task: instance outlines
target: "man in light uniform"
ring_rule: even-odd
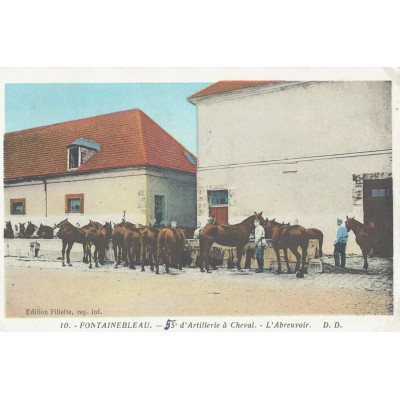
[[[264,250],[266,246],[265,233],[265,232],[264,228],[260,225],[260,221],[256,218],[254,222],[255,228],[254,234],[255,236],[255,252],[258,265],[258,269],[255,272],[260,273],[264,271]]]
[[[334,243],[334,252],[335,266],[344,268],[346,261],[346,246],[348,238],[348,232],[341,218],[337,218],[337,223],[338,227],[337,231],[336,240]]]

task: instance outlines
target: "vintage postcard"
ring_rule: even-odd
[[[176,331],[239,331],[270,332],[293,331],[400,331],[398,216],[400,69],[270,69],[266,68],[194,69],[1,69],[3,136],[3,214],[4,236],[1,242],[1,331]]]

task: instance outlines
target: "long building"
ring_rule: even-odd
[[[319,82],[257,81],[220,81],[189,97],[189,101],[197,106],[198,134],[197,208],[199,219],[204,223],[209,215],[215,216],[220,223],[238,223],[256,210],[263,211],[265,216],[281,222],[290,222],[321,229],[325,235],[324,253],[332,253],[336,230],[336,218],[354,217],[361,222],[375,225],[385,238],[385,254],[392,252],[393,218],[392,187],[392,136],[391,81],[333,81]],[[347,252],[361,253],[351,232]]]
[[[75,223],[88,223],[89,219],[118,222],[124,217],[134,223],[169,223],[174,219],[181,225],[196,226],[196,157],[186,149],[142,111],[136,109],[8,133],[4,134],[4,217],[13,223],[31,221],[52,224],[66,218]]]

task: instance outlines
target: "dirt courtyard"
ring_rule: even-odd
[[[351,270],[327,273],[311,273],[299,280],[293,275],[270,273],[257,274],[252,270],[230,270],[221,268],[209,274],[200,272],[198,268],[187,268],[181,271],[173,269],[170,274],[165,274],[164,268],[160,266],[160,275],[154,275],[147,266],[145,272],[124,267],[116,269],[111,263],[96,269],[88,269],[87,265],[77,262],[71,267],[62,267],[61,262],[41,258],[5,257],[6,317],[61,317],[51,313],[52,309],[70,311],[68,317],[99,316],[109,317],[116,316],[212,316],[311,315],[388,315],[393,313],[392,276],[392,260],[380,259],[371,259],[369,272],[362,271],[362,259],[355,256],[349,260]]]

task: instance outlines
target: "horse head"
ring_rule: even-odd
[[[349,231],[353,228],[354,224],[355,217],[349,218],[347,215],[346,217],[345,226],[347,229],[347,231]]]
[[[66,218],[66,219],[62,221],[55,225],[55,229],[57,228],[61,228],[61,227],[66,225],[68,222],[68,218]]]
[[[265,220],[262,216],[263,212],[262,210],[260,213],[257,213],[255,210],[254,213],[254,220],[256,220],[256,219],[260,221],[261,225],[262,224],[266,221]]]

